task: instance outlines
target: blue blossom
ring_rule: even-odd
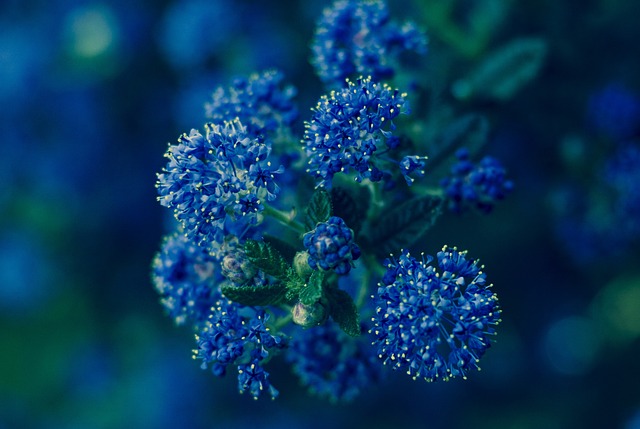
[[[160,250],[154,257],[152,265],[152,280],[156,290],[161,296],[161,302],[168,314],[179,326],[188,322],[198,325],[204,322],[208,318],[210,308],[220,297],[219,289],[217,284],[221,279],[218,261],[206,250],[189,239],[179,231],[165,237]]]
[[[314,269],[329,270],[334,270],[339,274],[347,274],[351,269],[354,260],[358,259],[361,253],[359,247],[355,244],[353,231],[348,227],[342,218],[336,216],[332,216],[325,222],[321,222],[317,224],[315,229],[306,233],[303,237],[303,243],[309,254],[308,261],[310,267]]]
[[[259,74],[253,74],[247,78],[243,77],[235,78],[231,86],[227,87],[220,86],[214,90],[211,101],[205,105],[206,117],[215,123],[220,123],[238,118],[246,127],[249,135],[255,137],[286,132],[298,117],[298,111],[292,100],[296,93],[295,88],[290,85],[282,87],[283,74],[278,71],[269,70]]]
[[[391,21],[386,5],[383,1],[375,0],[356,1],[338,0],[330,7],[325,9],[317,25],[312,45],[312,63],[319,77],[330,87],[338,87],[344,84],[345,78],[355,75],[370,75],[376,80],[392,77],[399,53],[410,51],[421,54],[425,53],[427,43],[425,35],[411,22],[399,25]]]
[[[315,108],[313,119],[305,124],[304,142],[309,166],[307,171],[320,180],[318,186],[330,187],[333,176],[339,172],[347,173],[353,168],[358,182],[366,178],[372,181],[380,181],[384,176],[383,171],[377,167],[374,157],[376,151],[382,148],[383,141],[389,150],[397,145],[397,139],[391,134],[395,127],[392,120],[400,114],[407,112],[406,94],[401,94],[387,85],[373,82],[371,77],[357,79],[356,83],[347,80],[348,87],[338,91],[332,91],[329,96],[323,95]]]
[[[430,381],[460,376],[466,378],[468,371],[479,368],[479,360],[490,346],[491,336],[495,334],[494,326],[500,322],[500,312],[497,297],[486,283],[485,276],[476,260],[468,259],[466,253],[445,246],[437,255],[437,267],[432,265],[433,259],[430,255],[419,260],[404,251],[399,258],[386,261],[387,270],[382,282],[378,287],[373,331],[379,356],[385,364],[390,364],[395,369],[405,369],[414,379],[420,377]]]
[[[587,115],[588,125],[596,132],[604,135],[616,141],[624,140],[633,136],[640,130],[640,98],[623,85],[617,83],[613,83],[608,85],[604,88],[592,94],[588,102]]]
[[[264,390],[268,391],[269,394],[273,400],[279,395],[279,391],[271,384],[268,372],[264,370],[263,366],[259,364],[259,360],[257,359],[248,364],[242,364],[238,365],[238,386],[240,393],[249,392],[256,401]]]
[[[245,307],[227,300],[218,300],[212,308],[208,319],[199,333],[196,337],[197,347],[193,352],[194,359],[202,359],[201,369],[210,368],[213,374],[217,376],[225,376],[228,365],[238,365],[238,382],[241,392],[248,391],[256,400],[265,388],[273,398],[279,393],[269,382],[268,374],[262,366],[271,357],[273,352],[286,346],[286,338],[281,335],[272,335],[266,325],[269,317],[263,310],[257,310],[251,307]]]
[[[299,329],[290,344],[287,354],[287,359],[292,365],[294,372],[311,392],[334,401],[350,401],[367,388],[378,381],[381,377],[381,365],[375,354],[373,349],[364,337],[356,339],[349,337],[334,323],[328,323],[309,329]]]
[[[513,188],[513,182],[507,179],[505,170],[498,160],[489,156],[485,157],[475,166],[469,158],[469,152],[465,149],[461,149],[456,152],[457,162],[451,167],[451,176],[442,179],[440,184],[449,203],[449,208],[453,211],[459,213],[470,207],[475,207],[483,212],[490,212],[497,201],[504,199]]]
[[[416,177],[420,177],[424,176],[425,161],[428,157],[414,156],[405,156],[400,162],[400,170],[408,185],[411,186],[415,179],[412,175],[415,175]]]
[[[165,155],[169,160],[162,172],[157,177],[158,199],[162,205],[173,209],[175,217],[180,221],[187,236],[200,244],[220,243],[223,239],[228,222],[236,223],[236,229],[255,224],[259,221],[258,215],[264,208],[262,202],[274,200],[280,190],[275,178],[283,169],[274,169],[269,160],[271,146],[269,142],[258,138],[252,138],[239,120],[222,124],[205,124],[205,136],[193,129],[189,135],[183,134],[178,140],[178,144],[170,145]]]

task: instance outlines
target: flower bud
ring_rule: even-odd
[[[293,322],[305,328],[321,325],[328,319],[328,312],[326,306],[319,301],[311,305],[306,305],[299,301],[292,309]]]
[[[308,262],[309,254],[307,251],[298,251],[294,257],[293,266],[298,276],[303,279],[307,279],[313,271]]]
[[[248,259],[242,250],[237,250],[226,255],[225,255],[221,263],[221,270],[223,275],[236,285],[243,285],[256,276],[257,272],[256,268]]]

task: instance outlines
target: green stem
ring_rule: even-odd
[[[376,219],[378,215],[383,208],[385,203],[382,197],[381,189],[378,182],[375,183],[368,180],[364,183],[369,190],[370,194],[370,203],[369,212],[367,217],[370,219]]]
[[[295,214],[294,212],[284,212],[280,210],[274,208],[264,203],[264,208],[263,215],[270,216],[275,219],[287,226],[291,228],[296,232],[303,234],[307,231],[301,223],[294,220]]]
[[[444,197],[444,193],[443,189],[439,187],[429,186],[414,185],[416,189],[416,193],[420,195],[427,195],[435,197]]]

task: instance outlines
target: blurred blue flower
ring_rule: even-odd
[[[55,271],[51,261],[37,235],[24,231],[15,230],[11,232],[3,230],[0,236],[0,308],[4,314],[30,314],[31,310],[36,310],[46,303],[49,298],[55,294],[56,282]]]
[[[186,237],[183,232],[179,231],[165,237],[160,250],[155,256],[152,263],[152,280],[155,288],[161,297],[161,302],[170,317],[174,320],[177,325],[182,325],[188,322],[197,326],[207,320],[211,308],[220,297],[218,282],[222,280],[219,262],[204,249]]]
[[[588,101],[587,114],[588,126],[597,133],[604,135],[615,141],[621,141],[634,136],[640,129],[640,97],[623,85],[619,83],[611,83],[592,94]]]
[[[296,93],[295,89],[292,85],[282,86],[283,74],[275,70],[269,70],[260,74],[254,73],[247,78],[241,77],[235,78],[229,87],[220,86],[214,90],[211,101],[205,104],[206,117],[212,122],[218,124],[238,118],[247,128],[247,132],[254,137],[263,136],[275,136],[283,134],[287,135],[291,126],[298,117],[298,111],[292,100]]]
[[[399,25],[391,21],[386,4],[379,0],[354,1],[338,0],[330,7],[324,10],[322,16],[318,21],[311,48],[313,53],[312,62],[319,77],[330,87],[343,87],[346,78],[361,75],[369,75],[377,81],[392,77],[394,73],[395,62],[400,53],[410,51],[420,54],[426,53],[426,38],[412,22]]]
[[[485,213],[490,212],[497,201],[504,199],[513,188],[513,181],[506,179],[506,171],[499,161],[491,157],[485,156],[476,166],[471,162],[468,150],[460,148],[456,153],[457,162],[451,168],[451,175],[441,180],[440,184],[444,191],[444,195],[448,200],[449,208],[454,212],[459,213],[469,208],[474,207]]]
[[[333,401],[349,401],[377,382],[381,377],[381,365],[374,352],[367,335],[357,339],[350,338],[334,323],[326,323],[322,325],[307,329],[298,329],[290,344],[287,354],[287,360],[293,365],[293,370],[298,376],[303,384],[313,393]]]
[[[630,143],[619,148],[611,157],[605,166],[604,177],[605,181],[612,187],[615,192],[615,198],[613,210],[616,218],[615,224],[615,228],[622,237],[626,237],[629,242],[640,237],[640,148],[638,145]]]
[[[190,73],[206,64],[213,57],[222,55],[226,52],[241,19],[239,9],[226,0],[179,0],[169,5],[165,11],[158,32],[158,41],[160,49],[167,61],[177,70]]]

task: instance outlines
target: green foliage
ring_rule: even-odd
[[[453,94],[459,99],[481,98],[502,101],[510,99],[525,85],[535,78],[543,64],[547,53],[547,41],[540,38],[516,38],[487,56],[482,63],[465,78],[454,83],[452,90]]]
[[[305,225],[308,230],[313,230],[318,222],[326,222],[332,214],[332,209],[331,198],[328,192],[322,188],[318,188],[314,193],[306,210],[306,214]]]
[[[366,245],[381,259],[393,252],[397,252],[415,243],[435,222],[441,213],[443,201],[440,197],[426,195],[412,199],[389,211],[384,212],[374,223],[367,237]]]
[[[284,258],[273,246],[266,242],[254,240],[247,240],[244,246],[245,253],[250,262],[258,268],[267,274],[284,281],[288,280],[290,268],[290,266]]]
[[[361,335],[361,330],[359,322],[359,317],[357,308],[353,300],[349,294],[343,290],[332,288],[327,288],[326,295],[329,302],[330,314],[333,319],[347,335],[355,337]]]
[[[270,235],[264,235],[264,241],[270,245],[275,251],[279,252],[282,256],[288,263],[292,263],[295,255],[297,251],[291,244],[277,237]]]
[[[324,277],[324,273],[320,271],[313,271],[309,278],[309,280],[304,287],[300,290],[299,297],[300,301],[305,305],[311,305],[317,302],[322,296],[322,285]]]
[[[243,305],[252,306],[263,306],[280,304],[286,300],[286,295],[287,289],[285,283],[279,282],[274,284],[269,284],[262,286],[236,286],[232,284],[226,284],[221,287],[222,293],[229,299]]]
[[[353,230],[355,235],[358,234],[363,224],[369,203],[369,192],[359,192],[356,199],[346,188],[338,187],[334,187],[331,191],[331,198],[333,209],[333,214],[343,219],[348,226]]]
[[[289,276],[286,282],[286,300],[290,301],[298,299],[301,291],[305,286],[304,280],[297,275],[293,269],[289,271]]]

